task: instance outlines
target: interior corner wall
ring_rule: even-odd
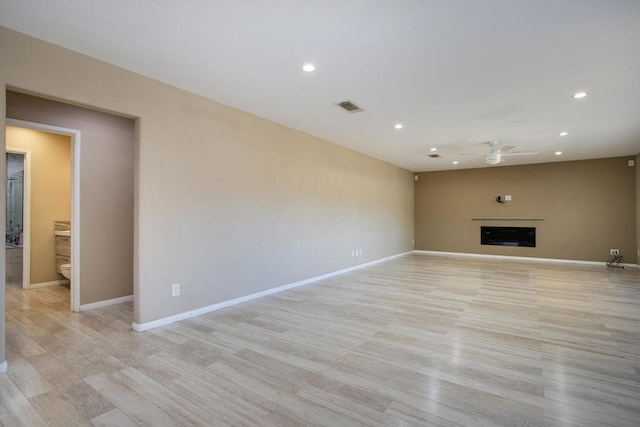
[[[135,224],[136,248],[134,322],[140,324],[204,307],[412,250],[414,231],[413,176],[411,172],[286,127],[22,34],[0,27],[0,83],[28,92],[137,118]],[[181,296],[171,297],[172,283],[181,283]],[[362,249],[363,256],[351,257],[354,249]]]
[[[423,250],[603,262],[608,260],[610,248],[620,249],[624,261],[636,259],[637,244],[635,235],[636,223],[636,168],[628,166],[629,157],[615,158],[518,166],[511,166],[438,172],[419,173],[415,188],[416,249]],[[480,226],[516,226],[536,228],[536,247],[480,245]],[[512,201],[497,203],[494,196],[512,195]]]
[[[6,131],[7,147],[31,150],[31,169],[30,173],[31,191],[30,246],[30,285],[55,281],[65,279],[56,270],[56,239],[54,233],[54,221],[70,221],[71,205],[71,137],[64,135],[60,135],[12,126],[7,126]]]

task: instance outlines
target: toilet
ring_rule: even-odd
[[[64,264],[60,265],[60,271],[62,275],[66,278],[70,280],[71,278],[71,264]]]

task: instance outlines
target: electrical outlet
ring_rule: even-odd
[[[610,255],[613,256],[619,256],[619,249],[610,249]]]
[[[363,252],[362,248],[361,250],[360,248],[358,251],[358,256],[362,256]]]
[[[178,283],[174,283],[176,284],[172,284],[172,296],[175,297],[180,295],[180,284]]]

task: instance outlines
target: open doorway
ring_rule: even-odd
[[[22,280],[23,289],[68,285],[71,311],[79,311],[80,275],[74,273],[79,267],[79,240],[73,231],[79,219],[77,213],[79,207],[77,173],[80,132],[76,130],[30,122],[8,119],[6,131],[7,159],[12,161],[11,167],[7,162],[7,256],[5,261],[7,268],[7,282],[16,283],[19,257],[14,252],[22,251]],[[23,157],[23,171],[19,172],[19,156]],[[21,175],[23,195],[19,197]],[[13,195],[13,200],[8,199]]]
[[[38,130],[66,135],[72,138],[73,206],[70,242],[73,257],[71,261],[73,289],[73,311],[82,311],[126,301],[133,301],[134,255],[134,231],[135,155],[137,122],[134,118],[124,117],[101,111],[11,90],[6,90],[6,109],[7,125],[30,126]],[[42,288],[51,291],[55,287]],[[70,304],[65,299],[65,307]]]

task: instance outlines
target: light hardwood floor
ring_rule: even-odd
[[[329,426],[374,425],[495,426],[640,426],[640,270],[413,254],[327,280],[142,333],[131,332],[132,303],[125,303],[81,313],[69,313],[68,289],[60,287],[28,290],[7,286],[8,373],[0,376],[0,422],[5,426],[129,426],[138,425]]]

